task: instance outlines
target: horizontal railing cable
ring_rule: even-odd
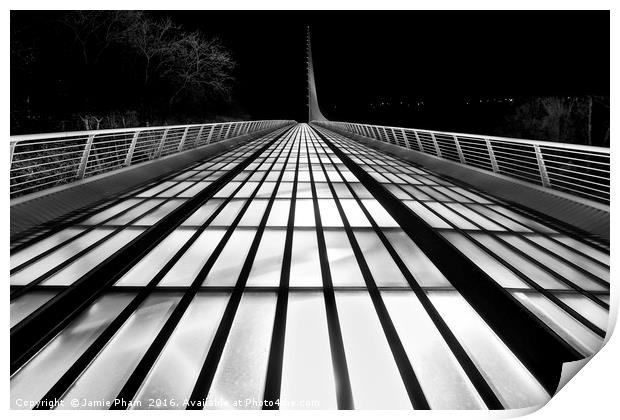
[[[355,134],[372,139],[492,172],[608,205],[610,201],[610,149],[593,146],[506,138],[500,137],[436,131],[332,121],[313,121],[314,124],[345,134]]]
[[[10,197],[14,198],[140,163],[247,134],[277,129],[295,123],[288,120],[262,120],[188,125],[101,130],[23,135],[10,137]]]

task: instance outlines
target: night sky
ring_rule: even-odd
[[[319,104],[327,118],[334,120],[381,119],[372,111],[382,106],[397,104],[404,109],[430,103],[472,102],[489,99],[551,95],[609,95],[609,13],[605,11],[496,12],[460,11],[451,12],[425,11],[169,11],[152,13],[169,16],[189,29],[201,29],[206,35],[219,37],[233,53],[238,63],[235,100],[255,118],[288,118],[304,121],[307,117],[306,98],[305,45],[306,25],[311,28]]]

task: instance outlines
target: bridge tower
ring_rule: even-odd
[[[308,98],[309,122],[314,121],[328,121],[321,112],[318,103],[315,81],[314,74],[311,44],[310,30],[308,26],[307,31],[307,70],[308,92]]]

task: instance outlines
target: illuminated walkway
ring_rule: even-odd
[[[502,201],[320,127],[299,124],[269,134],[118,197],[61,230],[15,249],[11,256],[11,405],[21,409],[19,401],[34,402],[60,400],[61,408],[71,408],[71,401],[90,401],[95,408],[133,408],[173,408],[261,408],[266,399],[271,408],[520,408],[546,401],[556,387],[562,362],[593,354],[602,345],[609,309],[609,254],[604,244],[580,240],[579,234],[541,215],[514,208]]]

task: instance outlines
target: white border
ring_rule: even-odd
[[[2,115],[3,132],[9,135],[10,98],[8,94],[10,89],[9,48],[10,9],[121,9],[297,9],[390,9],[447,10],[494,9],[505,10],[528,9],[540,10],[591,9],[611,10],[612,45],[618,48],[618,11],[620,2],[596,0],[582,1],[569,0],[559,1],[533,0],[509,1],[468,0],[422,1],[386,0],[376,1],[308,0],[284,1],[270,0],[254,1],[244,0],[197,1],[179,0],[165,2],[156,0],[94,0],[87,3],[83,0],[37,1],[20,1],[10,0],[3,2],[7,7],[2,20],[3,67],[4,95]],[[619,413],[617,375],[620,371],[620,339],[613,337],[605,347],[546,406],[529,416],[532,420],[557,419],[616,419]],[[507,412],[492,413],[468,412],[341,412],[319,413],[298,411],[291,414],[300,419],[314,419],[317,415],[374,419],[378,417],[399,418],[425,417],[440,418],[499,418],[514,417],[515,413]],[[5,328],[0,357],[5,367],[0,404],[10,418],[41,418],[48,415],[57,418],[82,418],[85,413],[63,412],[37,413],[8,410],[9,395],[8,348],[8,329]],[[207,414],[212,417],[233,419],[258,416],[262,418],[289,417],[291,413],[242,413],[225,411]],[[1,209],[6,232],[9,232],[9,184],[6,175],[2,180],[4,204]],[[613,76],[618,74],[618,52],[611,48],[611,96],[616,99],[618,92],[618,84]],[[618,190],[618,171],[615,159],[612,155],[612,207]],[[9,272],[9,245],[6,239],[2,244],[3,252],[2,269],[5,274]],[[618,248],[612,245],[612,266],[611,277],[617,282],[619,272],[615,263],[618,259]],[[616,133],[620,119],[618,109],[611,107],[611,132]],[[620,227],[613,217],[611,221],[611,241],[615,244]],[[618,291],[612,286],[612,313],[617,315]],[[86,415],[104,418],[123,415],[111,412],[93,412]],[[9,312],[7,306],[2,314],[4,325],[9,325]],[[131,412],[124,415],[145,418],[147,412]],[[2,161],[4,173],[8,174],[8,155]],[[170,412],[155,412],[148,416],[169,416]],[[8,284],[3,288],[4,302],[8,301]],[[205,416],[205,413],[186,413],[187,416]]]

